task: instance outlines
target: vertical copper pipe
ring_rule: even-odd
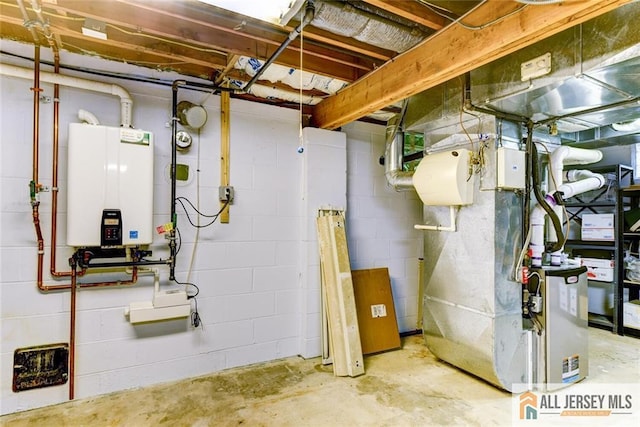
[[[32,179],[36,186],[36,193],[37,191],[38,182],[39,142],[39,97],[41,89],[39,86],[40,78],[40,45],[35,45],[34,62],[34,81],[32,90],[33,92],[33,162]]]
[[[76,272],[76,260],[74,255],[71,259],[71,296],[70,319],[70,341],[69,348],[70,346],[69,355],[69,400],[74,400],[75,378],[75,337],[76,327],[75,329],[76,321],[76,297],[77,292],[76,279],[77,279]]]
[[[40,46],[36,44],[34,55],[34,85],[32,89],[33,93],[33,141],[32,180],[30,186],[30,194],[32,209],[33,224],[36,232],[38,249],[37,260],[37,283],[40,288],[42,286],[43,276],[44,241],[40,225],[39,214],[39,204],[38,193],[40,189],[40,185],[38,181],[39,157],[39,97],[41,90],[39,86],[40,80]]]
[[[59,84],[54,84],[53,129],[53,143],[52,178],[52,199],[50,253],[50,274],[54,277],[67,277],[71,275],[71,271],[58,272],[56,269],[57,247],[57,217],[58,195],[59,190],[58,185],[59,144]],[[54,53],[54,73],[59,73],[59,54],[57,50]],[[82,275],[81,271],[78,275]]]

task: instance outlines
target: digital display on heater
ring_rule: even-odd
[[[119,224],[119,220],[114,218],[105,218],[104,221],[104,225],[117,225]]]

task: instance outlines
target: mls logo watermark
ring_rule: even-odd
[[[535,393],[529,391],[520,395],[519,402],[519,419],[522,420],[537,419],[538,397]]]
[[[615,384],[599,384],[586,381],[563,388],[559,385],[553,384],[546,389],[559,390],[547,392],[537,390],[545,390],[544,385],[534,385],[527,387],[533,390],[518,394],[514,394],[512,400],[512,417],[513,425],[524,425],[528,426],[543,425],[554,425],[563,426],[570,425],[617,426],[640,425],[640,384],[625,383]]]

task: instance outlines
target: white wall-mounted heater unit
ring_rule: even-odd
[[[153,136],[151,132],[135,129],[76,123],[70,123],[69,128],[67,192],[67,245],[75,247],[120,246],[149,245],[153,239],[152,217],[153,213]]]

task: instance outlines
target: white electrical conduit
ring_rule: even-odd
[[[71,87],[118,96],[121,104],[121,127],[131,127],[132,113],[133,102],[130,95],[125,89],[118,85],[105,83],[52,73],[40,71],[40,81],[43,82],[61,85]],[[0,74],[8,76],[21,78],[29,80],[33,78],[33,70],[6,64],[0,63]]]
[[[449,206],[450,210],[450,226],[446,227],[439,225],[426,225],[418,224],[414,225],[414,229],[421,230],[443,231],[456,232],[456,216],[457,206]]]

